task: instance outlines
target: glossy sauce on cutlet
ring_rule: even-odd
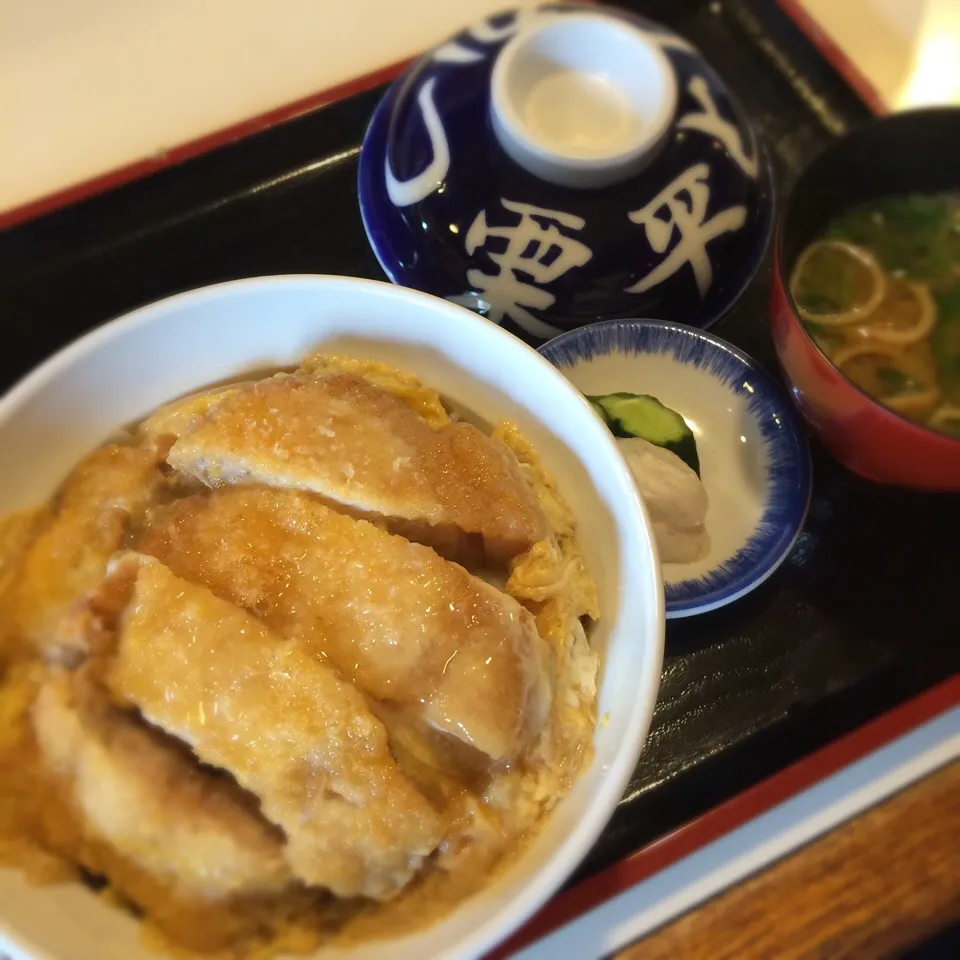
[[[536,498],[522,480],[516,460],[508,449],[466,422],[432,426],[402,400],[349,373],[319,377],[300,374],[279,376],[239,389],[214,406],[202,421],[183,435],[170,451],[170,463],[214,487],[222,483],[258,483],[309,491],[355,509],[382,515],[385,519],[454,525],[467,534],[481,534],[492,557],[503,563],[549,533]]]
[[[531,614],[518,603],[426,547],[389,534],[366,522],[341,515],[301,492],[237,486],[180,501],[158,516],[140,547],[187,580],[203,583],[217,594],[256,613],[280,635],[298,638],[317,654],[328,658],[346,678],[377,699],[421,705],[429,721],[500,759],[516,753],[522,742],[529,698],[541,687],[538,676],[546,657]]]
[[[137,567],[136,584],[105,669],[107,687],[163,730],[189,744],[199,758],[234,775],[241,786],[259,796],[265,816],[284,830],[286,861],[305,882],[329,888],[340,896],[364,895],[383,900],[404,886],[421,858],[433,851],[443,832],[437,814],[403,776],[388,749],[385,730],[368,709],[362,696],[296,641],[284,641],[248,612],[177,576],[153,558],[130,554],[119,563]]]

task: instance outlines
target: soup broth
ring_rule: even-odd
[[[912,195],[883,198],[850,208],[830,221],[823,233],[803,250],[794,267],[790,285],[801,318],[811,335],[831,361],[862,390],[896,412],[933,429],[960,437],[960,194]]]

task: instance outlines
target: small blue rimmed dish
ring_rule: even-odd
[[[697,556],[663,564],[667,618],[680,618],[708,612],[741,598],[769,578],[788,555],[804,523],[811,495],[811,467],[807,438],[785,395],[769,374],[736,347],[704,331],[658,320],[617,320],[584,327],[555,338],[539,349],[591,401],[602,416],[615,410],[603,397],[646,394],[681,416],[694,439],[700,479],[706,492],[706,514],[699,529],[705,534]],[[620,421],[607,419],[622,437]],[[628,456],[637,473],[644,467]],[[656,529],[657,517],[648,501]],[[624,451],[633,441],[623,439]]]
[[[486,316],[529,342],[539,343],[572,328],[616,317],[657,316],[704,328],[724,314],[742,293],[760,266],[772,228],[773,186],[770,165],[744,111],[703,56],[683,38],[640,16],[600,5],[559,4],[501,14],[466,29],[427,54],[390,87],[375,112],[364,138],[358,176],[360,211],[371,247],[390,280],[442,297],[486,303]]]

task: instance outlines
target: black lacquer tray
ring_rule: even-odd
[[[917,495],[867,484],[842,470],[814,444],[815,491],[807,526],[783,568],[753,595],[721,612],[668,625],[663,683],[650,739],[620,808],[577,876],[581,879],[723,802],[960,670],[960,497]],[[364,237],[356,197],[357,158],[363,133],[382,87],[302,116],[0,234],[0,323],[6,335],[0,358],[0,391],[64,343],[111,317],[158,298],[203,284],[252,275],[303,272],[383,277]],[[836,135],[867,118],[867,111],[770,0],[652,0],[622,4],[672,27],[702,49],[748,110],[775,163],[778,190],[782,196],[805,164]],[[768,264],[734,309],[712,329],[776,371],[767,318]]]

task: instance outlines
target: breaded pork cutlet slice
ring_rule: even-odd
[[[282,374],[230,391],[208,406],[199,419],[183,419],[186,429],[169,451],[168,464],[214,488],[223,484],[258,484],[309,491],[365,517],[381,517],[400,525],[400,531],[459,558],[466,548],[463,539],[480,539],[486,561],[501,566],[550,534],[547,522],[510,449],[463,421],[433,427],[404,400],[354,374]]]
[[[38,744],[47,767],[63,780],[88,837],[107,844],[132,865],[161,884],[175,887],[183,895],[214,901],[250,894],[276,894],[294,881],[283,857],[283,835],[260,818],[236,785],[199,767],[186,749],[143,724],[136,715],[116,708],[92,680],[86,667],[74,672],[56,670],[41,688],[31,716]]]
[[[143,518],[165,481],[150,451],[131,446],[107,445],[87,457],[66,479],[57,497],[52,518],[47,520],[32,544],[27,548],[17,568],[11,572],[1,614],[13,634],[39,650],[50,661],[71,661],[84,656],[83,626],[73,616],[86,595],[102,580],[109,557],[122,546],[129,530]]]
[[[293,909],[321,907],[325,894],[307,889],[297,882],[283,855],[284,834],[257,813],[257,801],[228,778],[200,766],[185,746],[146,724],[133,712],[116,709],[85,667],[71,674],[57,669],[43,686],[33,709],[33,727],[42,753],[38,759],[50,771],[50,791],[33,813],[32,834],[47,848],[108,882],[113,895],[141,910],[153,928],[181,947],[205,953],[234,950],[237,944],[259,943],[286,923]]]
[[[530,613],[511,597],[424,546],[389,533],[368,522],[343,515],[303,493],[259,487],[223,488],[180,500],[156,515],[139,548],[158,558],[180,576],[200,584],[255,613],[279,635],[298,639],[317,658],[328,658],[345,677],[376,699],[408,705],[428,722],[498,760],[514,758],[542,728],[551,703],[550,655]]]
[[[389,751],[385,728],[370,712],[362,695],[304,649],[298,641],[282,639],[249,613],[196,584],[181,579],[152,557],[127,553],[114,561],[103,591],[105,608],[128,596],[93,645],[93,662],[116,699],[137,708],[149,722],[187,743],[201,761],[231,774],[240,786],[259,797],[263,816],[286,833],[284,854],[295,874],[308,884],[325,887],[340,897],[390,898],[404,886],[440,841],[443,831],[441,820],[425,798],[405,779]]]

